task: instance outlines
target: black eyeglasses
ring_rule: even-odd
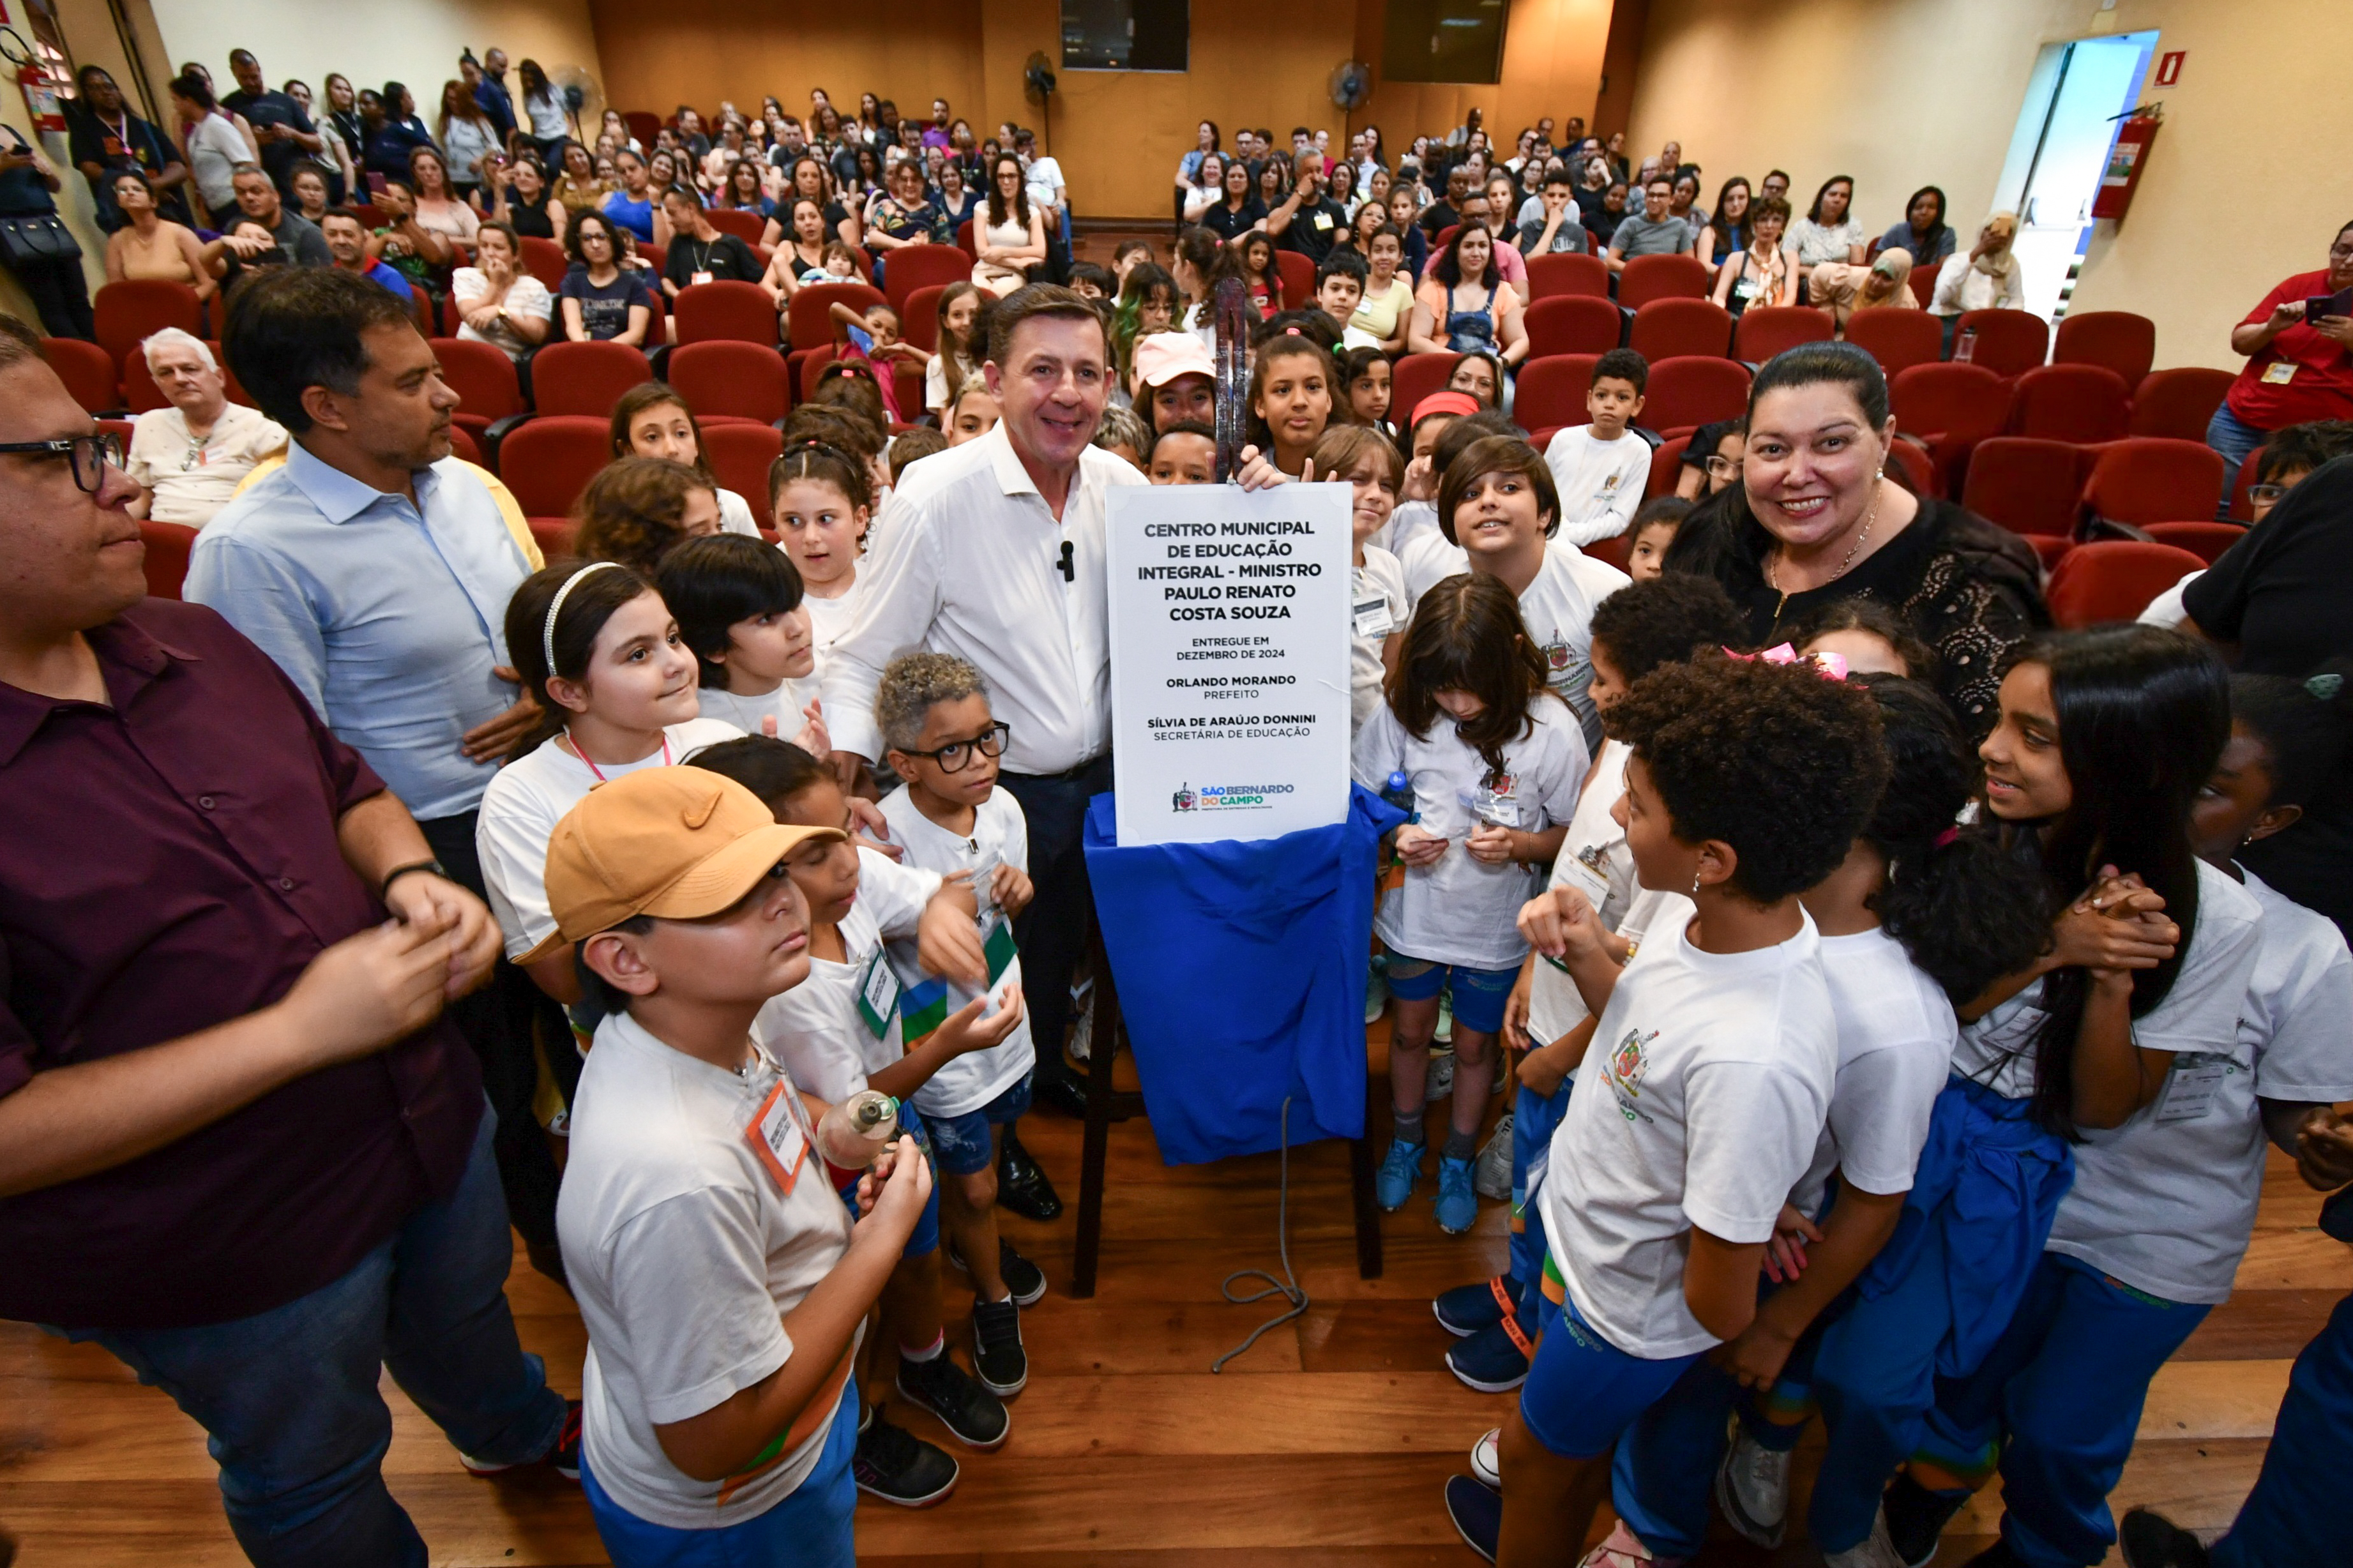
[[[100,433],[67,438],[0,444],[0,454],[18,454],[69,458],[77,488],[93,495],[102,487],[106,467],[124,468],[124,448],[119,437],[111,433]]]
[[[911,751],[904,754],[932,760],[945,773],[960,772],[970,763],[975,752],[993,759],[1002,755],[1009,732],[1009,725],[998,721],[974,740],[953,742],[933,751]]]

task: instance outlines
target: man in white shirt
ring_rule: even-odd
[[[287,431],[255,409],[227,402],[224,374],[206,343],[180,328],[165,328],[139,345],[151,375],[172,405],[139,415],[130,446],[127,469],[142,492],[125,509],[137,517],[201,528],[231,500],[238,485],[260,460],[286,447]]]
[[[995,310],[983,374],[1003,413],[991,433],[914,466],[892,497],[892,521],[862,569],[862,600],[824,665],[823,703],[843,776],[882,755],[872,708],[882,670],[895,654],[915,647],[961,656],[980,670],[1010,731],[1000,782],[1021,804],[1028,824],[1035,899],[1016,923],[1038,1056],[1036,1098],[1078,1114],[1085,1102],[1062,1058],[1070,975],[1082,947],[1091,897],[1080,843],[1087,800],[1112,786],[1104,502],[1110,487],[1147,482],[1130,464],[1090,445],[1108,399],[1108,353],[1100,317],[1082,296],[1051,285],[1030,285],[1008,297]]]

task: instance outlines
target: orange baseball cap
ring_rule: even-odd
[[[723,912],[750,892],[798,845],[812,838],[842,839],[839,829],[776,824],[768,807],[741,784],[707,770],[685,765],[644,769],[598,785],[560,819],[551,837],[545,868],[545,891],[559,931],[520,960],[526,963],[639,915],[694,920]]]

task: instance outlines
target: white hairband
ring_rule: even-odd
[[[558,616],[566,598],[575,586],[597,570],[617,567],[620,564],[607,560],[587,563],[565,579],[553,597],[545,615],[543,631],[543,648],[546,679],[553,679],[556,674],[554,638]]]

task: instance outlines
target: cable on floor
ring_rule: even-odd
[[[1290,1302],[1289,1310],[1257,1327],[1243,1342],[1213,1362],[1211,1373],[1219,1373],[1227,1363],[1246,1352],[1267,1332],[1304,1314],[1311,1299],[1298,1284],[1287,1251],[1287,1209],[1288,1112],[1293,1100],[1287,1094],[1282,1107],[1277,1221],[1279,1255],[1283,1273],[1282,1279],[1261,1268],[1240,1269],[1226,1277],[1220,1289],[1229,1304],[1250,1304],[1279,1296]],[[1235,1282],[1254,1277],[1266,1282],[1265,1288],[1247,1295],[1235,1294]]]

